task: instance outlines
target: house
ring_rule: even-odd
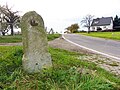
[[[91,26],[91,31],[99,31],[112,30],[113,28],[113,18],[111,17],[101,17],[103,18],[99,18],[93,19]]]
[[[64,34],[71,33],[70,31],[66,30],[64,33]]]

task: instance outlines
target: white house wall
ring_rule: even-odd
[[[112,29],[112,26],[110,25],[106,25],[108,26],[101,26],[99,27],[103,30]]]
[[[111,20],[111,23],[108,28],[111,29],[113,29],[113,20]]]
[[[113,29],[113,21],[111,19],[111,24],[109,25],[103,26],[93,26],[91,27],[91,31],[97,31],[97,27],[100,27],[102,30]],[[94,27],[95,29],[92,28]]]
[[[102,30],[113,29],[113,25],[109,25],[105,26],[94,26],[95,29],[93,30],[91,26],[91,31],[97,31],[97,27],[100,27]]]
[[[93,26],[89,29],[92,31],[97,31],[97,27],[100,27],[102,30],[113,29],[113,21],[112,19],[110,25],[98,26]],[[94,29],[93,30],[93,28],[94,28]]]

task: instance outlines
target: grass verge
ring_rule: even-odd
[[[82,56],[84,54],[81,54],[73,52],[69,52],[65,50],[50,48],[49,47],[49,52],[50,52],[52,57],[53,67],[48,70],[47,69],[40,73],[31,74],[27,74],[27,73],[23,71],[22,66],[22,56],[23,52],[22,51],[22,47],[16,46],[15,47],[11,46],[7,47],[1,46],[0,49],[0,89],[9,90],[119,90],[120,88],[120,78],[98,67],[93,63],[88,62],[86,61],[78,60],[76,57]]]
[[[90,32],[89,34],[87,33],[78,33],[80,34],[90,36],[96,37],[109,39],[116,40],[120,40],[120,32]]]
[[[47,34],[48,41],[50,41],[60,37],[62,35],[60,34]]]
[[[16,35],[12,36],[0,36],[0,43],[13,43],[22,42],[22,35]],[[53,40],[56,38],[60,37],[62,35],[58,34],[49,34],[47,35],[48,41]]]
[[[0,36],[0,43],[12,43],[21,42],[22,40],[22,36],[21,35],[17,35],[11,36],[7,35],[9,36]]]

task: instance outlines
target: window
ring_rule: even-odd
[[[95,27],[92,27],[93,30],[95,30]]]
[[[106,29],[106,26],[102,27],[105,29]]]
[[[94,24],[96,24],[100,21],[94,21]]]
[[[97,27],[97,31],[101,31],[102,29],[103,28]]]

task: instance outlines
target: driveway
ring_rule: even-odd
[[[101,54],[105,56],[119,60],[120,60],[120,42],[118,41],[117,41],[106,39],[97,38],[88,36],[81,35],[75,34],[65,34],[64,33],[63,38],[66,38],[64,39],[78,46],[91,51],[97,53]]]

